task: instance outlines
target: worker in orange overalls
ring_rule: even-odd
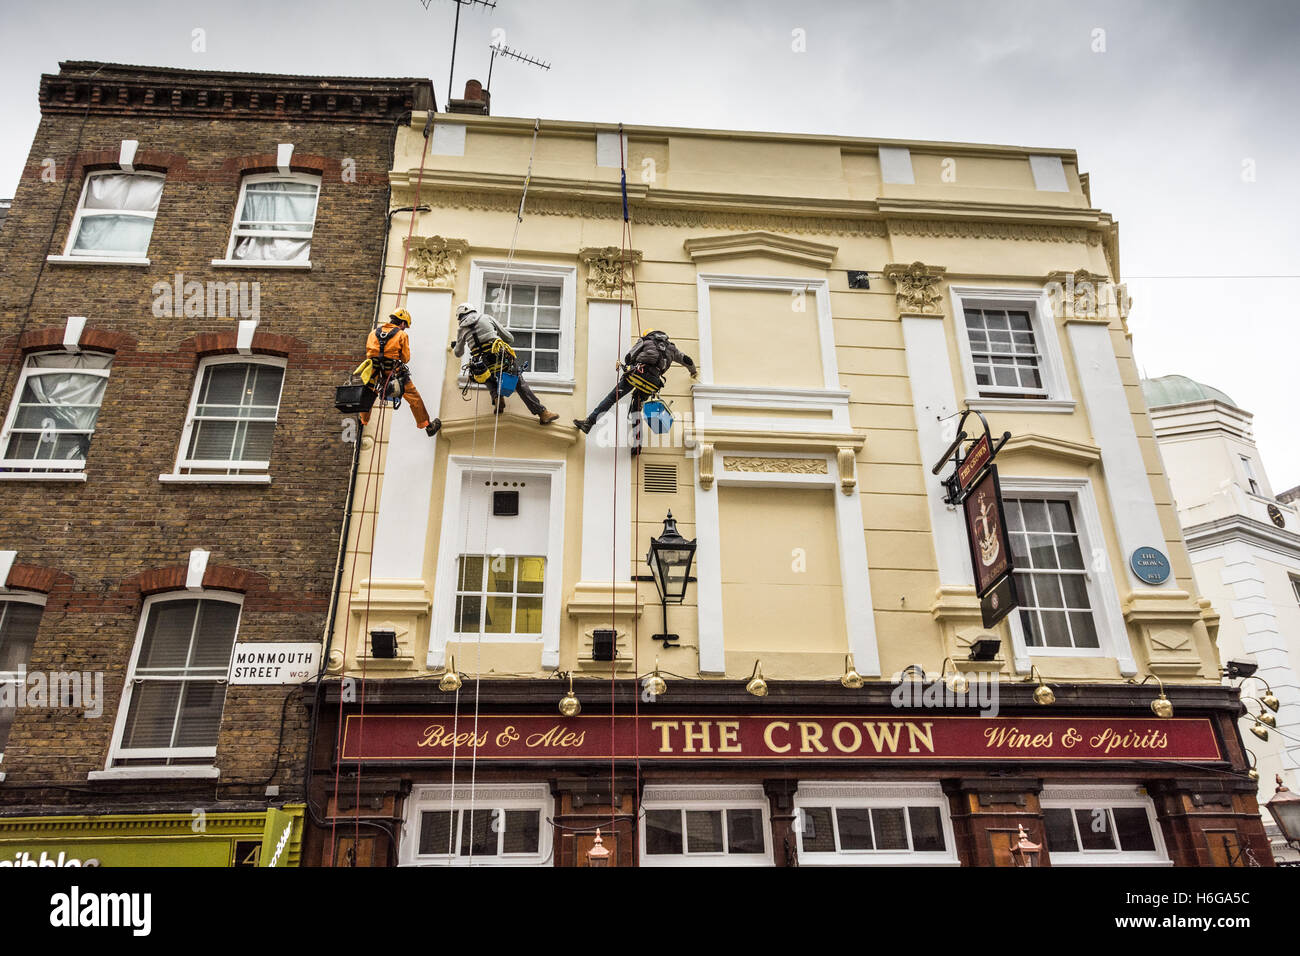
[[[423,428],[429,436],[436,435],[441,427],[440,418],[430,421],[427,409],[416,387],[412,381],[407,366],[411,356],[409,336],[407,330],[411,323],[411,315],[405,308],[400,308],[391,314],[387,323],[369,333],[366,353],[373,366],[373,377],[367,382],[380,392],[379,400],[399,394],[407,403],[415,419],[417,427]],[[370,412],[362,412],[360,418],[363,426],[369,423]],[[388,395],[382,392],[384,382],[388,382]]]

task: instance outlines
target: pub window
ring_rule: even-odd
[[[641,822],[642,866],[712,865],[719,866],[772,865],[769,832],[768,802],[761,788],[647,788],[643,800],[643,812]]]
[[[827,785],[801,786],[796,796],[795,827],[801,864],[868,865],[909,864],[955,864],[957,859],[945,802],[942,792],[886,785]]]
[[[1132,796],[1089,797],[1085,794],[1059,793],[1048,791],[1042,797],[1046,846],[1053,865],[1097,865],[1168,863],[1151,800],[1134,791]]]
[[[548,787],[531,785],[513,786],[480,786],[473,789],[456,787],[454,799],[449,787],[417,787],[413,792],[408,811],[406,835],[403,839],[402,854],[404,865],[549,865],[551,849],[551,800]]]

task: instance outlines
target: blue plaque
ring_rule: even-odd
[[[1171,569],[1169,560],[1165,554],[1156,548],[1146,547],[1140,547],[1133,552],[1130,559],[1130,565],[1133,572],[1140,580],[1151,585],[1158,585],[1163,583],[1170,577]]]

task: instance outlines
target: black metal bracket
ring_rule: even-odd
[[[969,440],[972,445],[980,439],[973,439],[963,428],[968,417],[974,413],[983,425],[984,435],[989,441],[990,454],[988,461],[980,471],[968,484],[967,488],[973,488],[984,475],[998,453],[1011,437],[1010,431],[1005,431],[999,439],[994,439],[986,418],[982,412],[967,407],[963,411],[957,425],[957,434],[940,459],[932,468],[932,474],[938,476],[941,470],[951,461],[954,467],[952,473],[941,481],[947,492],[943,502],[950,505],[960,505],[968,495],[962,490],[958,477],[958,472],[965,459],[961,446],[965,442]]]

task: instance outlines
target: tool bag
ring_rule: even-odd
[[[350,380],[347,384],[336,387],[335,408],[343,414],[362,414],[370,412],[376,398],[376,390],[364,382],[354,382]]]

